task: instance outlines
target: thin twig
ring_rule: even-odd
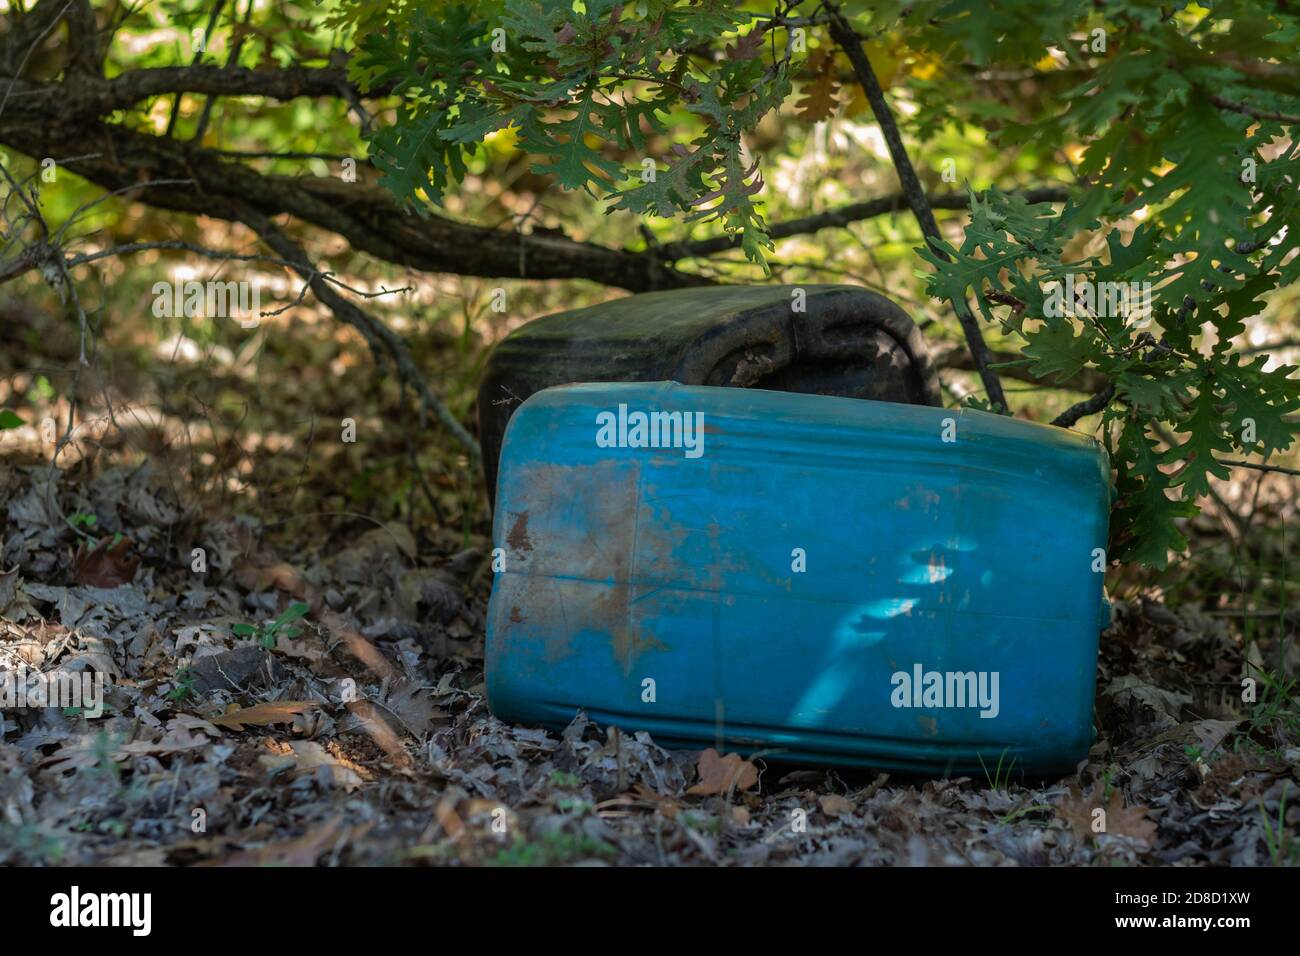
[[[1300,470],[1274,465],[1270,465],[1262,463],[1254,463],[1236,460],[1218,459],[1218,463],[1235,467],[1241,467],[1266,472],[1280,473],[1292,476],[1300,476]]]
[[[1271,120],[1294,125],[1300,125],[1300,115],[1258,109],[1242,103],[1231,101],[1216,95],[1211,94],[1207,97],[1211,103],[1223,109],[1242,114],[1260,120]]]
[[[200,65],[217,22],[224,7],[226,0],[216,0],[209,16],[200,47],[193,55],[191,66]],[[181,104],[184,94],[178,91],[173,102],[164,136],[168,138],[172,137],[179,115]]]
[[[1051,424],[1065,428],[1070,428],[1081,418],[1101,411],[1108,405],[1115,395],[1115,387],[1113,383],[1095,395],[1071,406],[1051,421]]]
[[[362,334],[378,362],[393,361],[403,382],[414,390],[420,399],[421,417],[427,411],[432,411],[442,424],[468,451],[474,464],[481,464],[481,452],[476,441],[433,391],[400,337],[380,321],[338,293],[308,258],[304,250],[266,216],[249,206],[244,206],[241,213],[245,222],[256,231],[272,249],[291,263],[293,268],[307,283],[320,301],[324,304],[342,321],[354,327]]]

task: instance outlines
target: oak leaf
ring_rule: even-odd
[[[839,88],[835,73],[835,56],[833,50],[827,48],[820,53],[814,63],[814,78],[803,86],[801,99],[796,102],[795,107],[797,115],[806,122],[815,123],[823,121],[830,116],[837,106],[836,94]]]
[[[1132,838],[1145,846],[1150,846],[1156,836],[1157,825],[1146,817],[1149,808],[1141,805],[1125,807],[1119,788],[1112,790],[1108,801],[1102,802],[1103,783],[1097,782],[1086,799],[1077,783],[1071,784],[1070,793],[1056,804],[1056,815],[1065,822],[1080,840],[1099,833]],[[1103,816],[1096,816],[1097,810],[1105,811]],[[1094,824],[1098,824],[1100,829],[1094,830]]]
[[[750,762],[745,760],[735,753],[720,757],[716,750],[711,748],[702,752],[698,761],[699,783],[687,790],[687,793],[697,795],[714,795],[746,790],[756,785],[758,781],[758,769]]]
[[[132,582],[141,562],[140,556],[130,554],[131,541],[125,537],[114,539],[104,538],[89,550],[82,543],[74,556],[72,569],[74,582],[79,585],[106,588],[113,588]]]

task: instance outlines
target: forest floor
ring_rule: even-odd
[[[0,864],[510,864],[1270,865],[1300,863],[1300,711],[1296,698],[1296,613],[1267,606],[1266,586],[1287,568],[1286,522],[1295,528],[1295,487],[1286,476],[1255,476],[1219,487],[1220,499],[1188,528],[1194,543],[1186,575],[1114,580],[1116,622],[1101,638],[1095,746],[1076,774],[1044,782],[999,766],[978,777],[931,779],[862,771],[813,770],[661,748],[645,733],[622,733],[578,716],[562,734],[502,723],[484,701],[483,630],[491,570],[482,501],[453,450],[409,452],[411,412],[380,385],[338,398],[340,376],[372,377],[348,344],[262,370],[259,388],[255,420],[211,411],[190,387],[215,375],[211,360],[172,375],[83,382],[85,422],[53,469],[34,411],[0,454],[0,669],[103,673],[110,679],[102,715],[52,708],[6,710],[0,742]],[[349,410],[373,445],[362,454],[327,435]],[[6,369],[12,396],[32,396],[40,380],[21,365]],[[16,319],[57,352],[37,316]],[[1246,677],[1258,681],[1255,702],[1241,700]],[[1106,809],[1105,833],[1094,832],[1095,808]],[[46,395],[51,414],[67,408]]]

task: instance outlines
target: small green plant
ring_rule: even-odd
[[[570,789],[579,787],[582,784],[580,778],[570,772],[562,771],[554,771],[549,778],[549,782],[551,786],[559,788],[566,788]]]
[[[551,866],[562,865],[591,857],[612,858],[615,854],[615,849],[605,843],[582,834],[554,833],[546,833],[534,843],[517,836],[510,846],[499,851],[487,861],[490,866]]]
[[[1004,825],[1011,824],[1022,818],[1035,813],[1046,813],[1050,816],[1054,811],[1054,807],[1050,804],[1036,804],[1031,802],[1014,808],[999,818],[999,822]]]
[[[89,544],[92,549],[99,546],[102,539],[94,533],[98,526],[98,519],[95,514],[87,512],[78,512],[65,519],[67,525]],[[115,532],[108,542],[107,549],[112,551],[124,538],[122,532]]]
[[[1264,837],[1274,866],[1280,866],[1296,854],[1297,849],[1285,827],[1286,798],[1289,787],[1289,782],[1283,784],[1283,789],[1279,804],[1276,829],[1274,829],[1261,803],[1259,809],[1264,831]]]
[[[57,864],[65,858],[65,851],[58,839],[34,824],[14,825],[0,820],[0,850],[9,851],[5,861],[10,864],[19,858],[32,863]]]
[[[23,421],[14,411],[7,409],[2,409],[0,412],[0,431],[14,429],[22,426]]]
[[[1099,780],[1102,785],[1102,800],[1109,800],[1114,787],[1114,780],[1116,769],[1113,765],[1105,769],[1100,775]]]
[[[34,405],[40,403],[48,403],[56,397],[57,393],[49,379],[44,375],[38,375],[25,395],[28,403]]]
[[[594,805],[591,801],[576,797],[566,797],[559,797],[555,802],[556,808],[562,812],[578,815],[586,814],[594,809]]]
[[[194,694],[193,686],[196,678],[190,668],[186,667],[180,669],[177,674],[176,683],[172,690],[166,695],[167,699],[177,703],[181,703]]]
[[[1286,678],[1277,672],[1260,672],[1258,679],[1261,690],[1257,700],[1247,705],[1247,726],[1237,733],[1236,749],[1259,753],[1271,753],[1276,751],[1279,738],[1293,740],[1300,739],[1300,703],[1296,702],[1300,694],[1300,678]],[[1273,746],[1267,746],[1260,741],[1269,741]]]
[[[1008,791],[1010,787],[1014,768],[1019,758],[1013,757],[1009,763],[1006,760],[1009,748],[1005,748],[1000,755],[994,772],[991,776],[981,754],[976,754],[985,773],[986,781],[990,789],[1002,791]]]
[[[265,648],[272,649],[276,646],[278,637],[282,635],[289,639],[297,637],[301,630],[294,622],[305,616],[310,610],[310,606],[303,602],[294,602],[274,620],[258,624],[240,623],[233,626],[232,630],[237,636],[253,638]]]

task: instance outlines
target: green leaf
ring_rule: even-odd
[[[1210,475],[1226,480],[1230,473],[1228,467],[1218,463],[1216,455],[1232,452],[1233,443],[1225,428],[1225,419],[1213,380],[1206,378],[1199,383],[1199,391],[1191,406],[1191,414],[1174,426],[1177,433],[1189,435],[1185,442],[1168,450],[1165,456],[1166,461],[1183,461],[1183,466],[1170,481],[1171,486],[1183,486],[1189,499],[1208,493]]]
[[[1296,426],[1286,418],[1300,408],[1300,381],[1291,378],[1297,366],[1282,366],[1266,372],[1267,357],[1258,356],[1248,365],[1241,364],[1241,355],[1233,354],[1216,373],[1216,380],[1223,389],[1230,427],[1237,442],[1246,452],[1257,452],[1265,456],[1288,449],[1296,439]],[[1256,437],[1254,442],[1244,441],[1241,436],[1252,431]]]
[[[287,624],[303,617],[310,611],[310,605],[303,602],[294,602],[287,607],[275,621],[276,627],[282,627]]]
[[[530,116],[521,126],[521,144],[526,151],[548,157],[550,161],[537,161],[530,168],[539,175],[552,174],[563,188],[570,190],[584,190],[594,195],[593,183],[603,192],[624,176],[624,169],[616,162],[606,158],[586,141],[589,136],[600,141],[609,141],[610,135],[594,118],[593,91],[587,88],[572,107],[573,115],[567,119],[546,123]]]
[[[1187,540],[1174,523],[1177,519],[1195,516],[1199,510],[1196,505],[1169,497],[1167,479],[1159,469],[1160,457],[1155,442],[1146,435],[1141,420],[1128,419],[1119,441],[1117,461],[1117,497],[1112,525],[1112,542],[1109,552],[1119,560],[1137,562],[1160,570],[1167,566],[1169,552],[1177,553],[1186,550]]]

